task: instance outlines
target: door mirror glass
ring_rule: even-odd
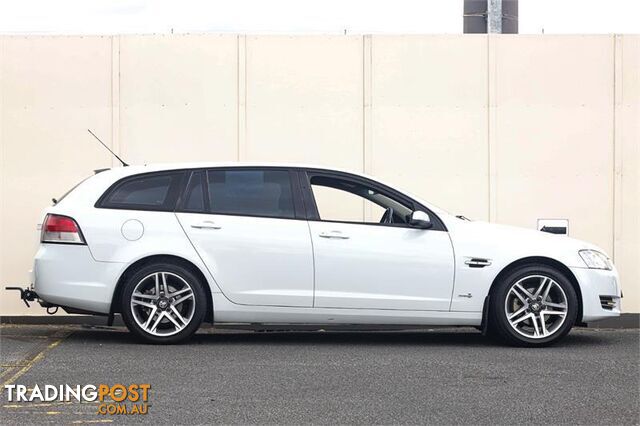
[[[432,224],[429,216],[426,212],[420,211],[413,211],[411,215],[410,221],[410,225],[417,228],[426,229],[431,228]]]

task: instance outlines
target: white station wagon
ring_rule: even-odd
[[[540,346],[555,342],[567,334],[573,325],[620,315],[621,292],[617,273],[608,256],[596,246],[564,236],[474,221],[452,215],[416,197],[360,174],[301,165],[234,164],[192,164],[122,167],[100,172],[80,183],[44,213],[41,228],[41,242],[35,260],[31,287],[20,292],[25,301],[38,299],[44,307],[61,307],[68,312],[108,315],[110,324],[115,313],[120,313],[129,330],[147,342],[174,343],[190,337],[203,322],[284,325],[422,325],[474,326],[510,344]]]

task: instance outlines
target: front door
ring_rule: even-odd
[[[454,261],[452,245],[447,232],[443,230],[412,228],[408,222],[414,206],[406,199],[371,182],[325,173],[309,173],[308,178],[318,217],[308,222],[313,243],[315,271],[314,307],[365,309],[425,310],[449,311],[454,275]]]
[[[180,209],[176,214],[185,232],[226,297],[236,304],[282,306],[311,307],[313,300],[313,256],[307,221],[296,218],[292,185],[289,170],[268,169],[214,169],[206,171],[197,171],[192,174]]]

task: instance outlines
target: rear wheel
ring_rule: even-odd
[[[123,289],[121,310],[124,321],[130,331],[147,342],[154,343],[176,343],[184,340],[193,335],[203,321],[206,310],[206,299],[202,284],[199,280],[190,270],[178,265],[167,263],[155,263],[141,268],[128,278]]]
[[[529,265],[514,270],[498,284],[491,296],[490,319],[490,328],[493,333],[508,343],[521,346],[545,346],[556,342],[567,334],[575,323],[578,310],[578,300],[573,286],[565,276],[556,270],[545,265]]]

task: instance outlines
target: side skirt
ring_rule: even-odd
[[[417,311],[356,309],[287,307],[273,306],[254,306],[233,304],[223,297],[214,296],[214,315],[216,324],[225,323],[255,323],[282,324],[364,324],[387,325],[433,325],[456,326],[480,326],[482,322],[482,312]]]

